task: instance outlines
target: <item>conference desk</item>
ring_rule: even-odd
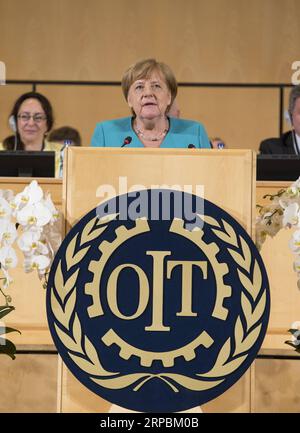
[[[282,411],[295,412],[300,411],[300,395],[295,378],[300,377],[300,357],[283,342],[289,338],[288,330],[292,322],[300,319],[300,292],[297,288],[296,277],[292,267],[293,256],[288,247],[288,241],[291,235],[291,230],[283,230],[273,239],[268,239],[263,246],[261,253],[265,263],[269,277],[271,294],[271,315],[267,334],[258,357],[251,369],[250,379],[243,378],[219,398],[203,406],[203,412],[260,412],[267,411],[278,412]],[[21,335],[14,333],[9,337],[17,346],[18,352],[15,362],[6,356],[0,357],[0,370],[6,374],[0,374],[0,412],[57,412],[57,384],[66,388],[66,383],[60,383],[61,378],[58,371],[57,354],[47,324],[45,304],[45,291],[35,273],[25,274],[20,261],[18,266],[13,272],[14,282],[9,289],[16,310],[9,314],[5,319],[7,325],[21,330]],[[62,411],[69,412],[109,411],[111,405],[83,387],[70,373],[67,378],[68,384],[68,398]],[[37,179],[44,191],[49,191],[56,206],[62,209],[62,181],[57,179]],[[263,204],[265,194],[274,194],[280,189],[288,186],[290,182],[257,182],[256,195],[258,204]],[[29,183],[28,179],[10,178],[0,178],[0,189],[11,189],[18,193]],[[251,402],[245,398],[245,380],[251,380]]]

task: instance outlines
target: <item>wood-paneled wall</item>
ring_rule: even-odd
[[[154,0],[150,3],[146,0],[54,0],[50,2],[38,0],[28,0],[24,3],[19,0],[0,0],[0,60],[6,63],[7,79],[32,80],[119,81],[126,68],[138,59],[152,56],[169,64],[174,71],[179,82],[230,83],[290,83],[292,73],[291,66],[294,61],[300,59],[299,47],[300,33],[300,10],[298,0],[210,0]],[[221,136],[231,148],[258,148],[259,142],[265,137],[277,135],[279,130],[279,90],[274,88],[209,88],[180,88],[178,99],[183,117],[199,120],[205,124],[208,134]],[[111,86],[106,87],[84,86],[43,86],[36,88],[48,96],[53,104],[56,115],[56,127],[68,124],[78,128],[82,135],[84,145],[88,145],[96,122],[130,114],[119,87]],[[0,141],[8,135],[7,118],[12,105],[18,95],[31,88],[28,84],[0,86]]]

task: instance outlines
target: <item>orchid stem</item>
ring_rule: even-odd
[[[9,296],[4,293],[1,287],[0,286],[0,291],[4,297],[5,298],[6,306],[10,305],[9,304],[8,300],[9,298]]]

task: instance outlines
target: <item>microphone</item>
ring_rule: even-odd
[[[292,130],[291,129],[292,142],[295,154],[298,155],[300,154],[300,151],[297,139],[295,134],[295,130],[293,125],[293,121],[292,112],[290,112],[287,110],[286,109],[284,116],[285,116],[285,120],[288,120],[291,126]]]
[[[195,148],[195,145],[193,144],[189,144],[188,147],[189,149],[194,148]]]
[[[9,126],[14,133],[14,151],[16,151],[17,147],[17,128],[16,121],[14,115],[11,115],[8,120]]]
[[[291,132],[292,136],[292,140],[294,151],[296,155],[299,155],[299,149],[297,139],[295,134],[295,130],[293,129]]]
[[[132,139],[132,137],[128,136],[124,139],[124,141],[121,147],[124,147],[131,143]]]
[[[71,145],[72,141],[68,139],[66,139],[65,138],[64,143],[60,150],[59,167],[59,177],[62,178],[63,176],[63,169],[64,157],[65,149]]]

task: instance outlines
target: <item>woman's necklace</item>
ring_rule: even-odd
[[[155,136],[149,136],[145,134],[145,131],[143,131],[140,129],[136,127],[135,129],[138,136],[139,136],[146,141],[151,141],[153,142],[162,140],[164,138],[168,131],[168,128],[166,128]]]

